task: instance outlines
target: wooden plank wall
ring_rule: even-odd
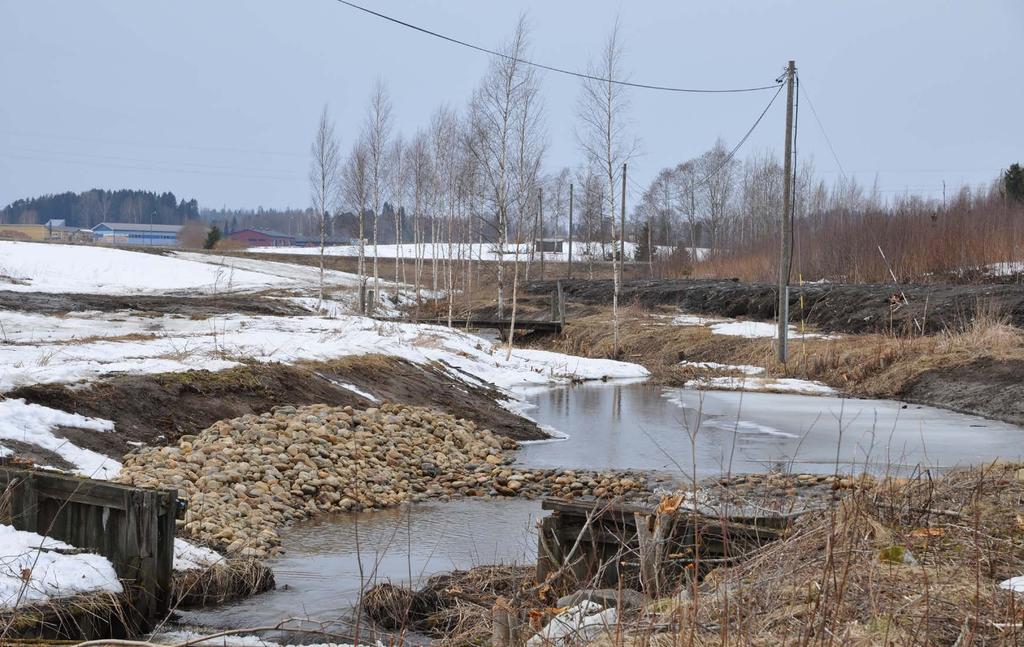
[[[165,615],[169,608],[173,567],[173,544],[177,511],[177,490],[151,490],[49,472],[0,466],[0,487],[5,492],[6,504],[0,515],[2,522],[12,524],[16,529],[34,532],[107,557],[128,590],[140,631],[148,630],[151,621]]]

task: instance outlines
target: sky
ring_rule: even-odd
[[[391,92],[397,129],[408,137],[427,124],[442,103],[462,109],[487,68],[487,56],[389,23],[330,0],[91,0],[0,0],[0,206],[22,197],[95,188],[140,188],[196,199],[207,208],[307,207],[309,148],[322,107],[327,104],[344,151],[359,137],[373,83],[382,78]],[[687,87],[724,88],[770,85],[795,58],[802,88],[797,137],[798,160],[812,160],[819,176],[830,182],[844,172],[892,197],[908,191],[941,198],[943,186],[989,183],[1013,161],[1024,161],[1024,73],[1020,65],[1024,25],[1022,0],[867,0],[845,1],[798,0],[609,1],[355,0],[372,9],[492,49],[507,39],[522,12],[531,26],[531,57],[541,63],[583,71],[619,17],[625,44],[625,66],[634,82]],[[630,200],[663,168],[697,156],[721,136],[730,147],[745,134],[774,93],[688,94],[630,90],[629,128],[642,144],[630,167]],[[574,131],[580,82],[569,76],[541,73],[548,139],[547,170],[579,165],[583,159]],[[739,153],[780,152],[784,138],[784,103],[780,97]]]

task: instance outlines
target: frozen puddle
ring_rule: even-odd
[[[570,435],[560,443],[525,446],[518,454],[524,466],[602,469],[645,469],[690,475],[695,458],[698,477],[779,469],[801,472],[833,473],[838,459],[840,472],[867,468],[873,472],[907,472],[919,466],[946,468],[1000,459],[1015,460],[1024,457],[1024,428],[935,408],[882,400],[867,400],[774,393],[673,389],[647,384],[608,384],[532,390],[528,397],[531,419]]]

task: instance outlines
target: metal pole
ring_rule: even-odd
[[[790,60],[786,69],[787,90],[786,127],[784,153],[783,207],[781,216],[780,257],[778,288],[778,359],[783,364],[787,363],[788,339],[788,308],[790,271],[792,248],[792,222],[791,218],[792,188],[792,165],[794,102],[795,61]]]

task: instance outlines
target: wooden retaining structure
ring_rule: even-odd
[[[4,491],[4,504],[0,513],[0,521],[11,524],[15,529],[34,532],[109,558],[126,591],[130,614],[128,631],[148,631],[155,620],[163,617],[169,610],[172,586],[175,521],[179,509],[176,489],[143,489],[125,485],[37,470],[21,469],[0,465],[0,486]]]
[[[597,500],[573,500],[547,497],[541,507],[553,513],[541,520],[538,541],[537,580],[548,582],[557,589],[572,590],[583,587],[606,588],[626,587],[641,590],[654,597],[668,593],[687,577],[702,575],[713,568],[734,563],[750,552],[779,538],[797,515],[757,516],[739,513],[724,517],[681,507],[681,498],[669,498],[656,508]]]

